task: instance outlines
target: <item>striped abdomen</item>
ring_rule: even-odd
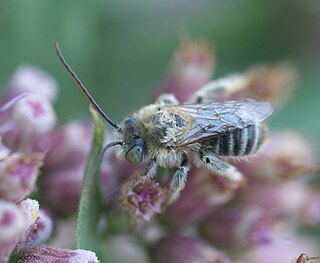
[[[209,140],[204,141],[202,146],[208,150],[218,155],[229,156],[238,156],[247,155],[256,152],[260,147],[264,140],[265,136],[265,128],[262,124],[258,123],[248,127],[244,129],[234,131],[214,138]]]

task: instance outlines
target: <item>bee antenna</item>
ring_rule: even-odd
[[[116,142],[112,142],[110,143],[105,146],[104,147],[101,153],[102,157],[108,149],[115,146],[120,145],[124,145],[124,141],[114,141]]]
[[[57,41],[55,44],[55,50],[60,60],[71,76],[75,81],[81,90],[88,99],[93,106],[104,119],[120,133],[121,133],[121,129],[116,123],[111,120],[101,108],[91,95],[87,89],[85,87],[79,78],[69,65],[63,55],[59,47],[59,43]]]
[[[114,141],[116,142],[112,142],[106,145],[101,152],[94,161],[92,168],[91,166],[92,171],[97,171],[103,159],[104,155],[108,149],[109,149],[114,146],[119,145],[123,145],[124,143],[124,141]]]
[[[124,141],[115,141],[110,143],[105,146],[104,147],[99,155],[95,161],[94,166],[99,165],[101,162],[105,153],[106,153],[106,151],[112,147],[119,145],[124,145]]]

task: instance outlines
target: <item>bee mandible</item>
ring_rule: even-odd
[[[217,175],[225,177],[229,180],[237,183],[243,181],[243,175],[232,165],[222,159],[229,156],[240,157],[255,153],[261,146],[265,138],[266,130],[262,122],[273,113],[272,106],[267,102],[260,102],[250,99],[227,101],[205,101],[205,98],[197,99],[196,103],[180,104],[172,94],[163,94],[152,104],[145,106],[125,119],[118,125],[104,112],[93,98],[64,58],[57,43],[55,49],[59,58],[64,66],[93,106],[99,113],[115,130],[116,141],[105,146],[104,151],[113,146],[118,146],[116,153],[118,157],[125,159],[134,164],[146,163],[145,167],[134,183],[135,185],[154,177],[158,167],[177,168],[172,178],[169,191],[171,202],[179,196],[180,191],[184,188],[191,163],[199,167],[205,167]]]

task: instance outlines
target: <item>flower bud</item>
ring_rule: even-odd
[[[56,170],[59,168],[67,168],[65,167],[76,165],[85,161],[89,152],[91,140],[91,128],[87,125],[83,123],[77,122],[71,122],[66,124],[60,128],[51,133],[47,138],[47,144],[49,149],[46,160],[45,167],[48,170]]]
[[[28,198],[20,202],[18,205],[24,216],[24,221],[27,226],[29,226],[34,223],[35,223],[38,218],[39,214],[39,203],[37,200],[31,199]]]
[[[150,221],[153,216],[157,214],[161,213],[161,209],[163,205],[166,200],[166,195],[164,189],[161,188],[158,183],[153,180],[147,180],[149,181],[144,181],[133,187],[126,190],[124,196],[123,204],[125,208],[132,212],[133,216],[137,218],[140,218],[146,221]]]
[[[212,75],[215,63],[213,54],[205,41],[193,41],[184,39],[175,55],[170,71],[164,82],[159,89],[156,95],[157,96],[163,93],[173,93],[180,102],[184,102],[188,100],[193,93],[203,85],[208,82]]]
[[[319,226],[320,222],[320,192],[318,191],[308,191],[308,195],[305,201],[301,207],[300,214],[300,220],[305,224],[313,226]]]
[[[221,252],[216,249],[205,242],[199,239],[191,237],[171,237],[165,238],[157,245],[155,253],[155,261],[161,263],[165,262],[168,263],[195,263],[193,262],[202,263],[231,263],[231,261]]]
[[[43,176],[40,189],[40,193],[46,201],[50,207],[56,212],[62,215],[69,215],[75,213],[77,210],[80,197],[82,182],[84,171],[84,162],[75,166],[55,171],[48,173]]]
[[[234,162],[234,165],[253,182],[260,183],[266,183],[264,182],[274,183],[285,182],[293,178],[316,172],[318,169],[318,164],[315,156],[316,156],[309,142],[299,135],[291,132],[284,132],[272,134],[271,138],[256,155],[250,158],[250,160],[238,160]]]
[[[234,206],[224,208],[213,214],[206,219],[202,225],[202,232],[207,239],[217,246],[227,248],[236,247],[241,248],[251,246],[262,245],[267,244],[272,241],[273,235],[273,222],[274,220],[273,215],[268,215],[268,213],[258,207],[250,206],[246,207]]]
[[[29,95],[31,95],[28,93],[23,93],[16,96],[15,96],[9,100],[4,103],[4,104],[0,106],[0,115],[2,122],[8,112],[10,112],[10,111],[15,104],[20,100]],[[3,127],[1,131],[2,133],[3,131]]]
[[[5,97],[12,97],[26,92],[32,94],[39,94],[43,96],[47,99],[52,102],[56,99],[58,91],[58,86],[54,78],[46,72],[38,67],[30,65],[21,65],[15,72],[10,80],[8,93]]]
[[[257,66],[250,69],[245,73],[246,80],[246,84],[243,88],[241,93],[241,98],[252,98],[258,100],[264,101],[268,101],[274,104],[278,104],[287,97],[293,87],[293,83],[296,78],[296,72],[294,68],[290,65],[283,63],[267,66]]]
[[[309,240],[299,237],[292,237],[289,239],[278,239],[271,243],[263,246],[258,247],[254,247],[244,254],[242,261],[248,263],[255,263],[260,262],[258,263],[283,262],[294,262],[293,259],[298,258],[296,257],[302,253],[306,253],[308,255],[316,255],[320,252],[316,245],[316,241]],[[309,262],[312,263],[313,261]]]
[[[25,230],[24,216],[18,206],[10,202],[0,200],[0,262],[7,262],[9,257],[13,250],[16,244],[17,239],[22,235]]]
[[[19,238],[17,244],[15,248],[15,252],[18,253],[33,242],[33,237],[32,233],[36,228],[37,227],[36,222],[39,216],[39,204],[37,200],[30,199],[26,199],[22,201],[18,204],[18,205],[22,213],[23,214],[25,227],[24,232]]]
[[[30,231],[33,231],[34,223],[38,217],[39,205],[37,201],[29,199],[27,199],[20,202],[17,206],[13,204],[4,201],[0,201],[0,262],[6,262],[12,252],[17,253],[28,244]]]
[[[50,241],[50,245],[54,246],[55,247],[59,247],[63,248],[64,247],[73,247],[76,241],[76,235],[75,230],[77,226],[76,225],[77,223],[76,216],[72,216],[65,218],[61,218],[55,222],[54,232],[54,236],[53,237]]]
[[[29,263],[54,263],[58,262],[69,263],[76,263],[83,262],[94,263],[98,263],[99,261],[95,253],[87,250],[78,249],[76,250],[56,248],[42,245],[43,246],[38,246],[25,250],[21,256],[18,262]]]
[[[0,198],[5,200],[17,202],[23,199],[31,193],[34,189],[37,178],[40,172],[39,168],[43,165],[44,154],[40,153],[33,153],[29,154],[21,153],[14,153],[4,160],[0,161]]]
[[[56,121],[56,115],[50,102],[44,97],[38,94],[31,94],[16,102],[10,114],[11,130],[4,135],[4,141],[7,142],[10,147],[14,149],[22,149],[26,151],[35,150],[42,150],[40,151],[48,150],[42,144],[45,136],[54,128]]]
[[[41,211],[40,209],[38,218],[35,223],[35,228],[34,230],[30,232],[30,240],[32,241],[29,246],[34,246],[44,244],[51,236],[53,229],[53,222],[51,216],[50,216],[48,211],[42,210]]]
[[[101,165],[100,178],[100,182],[99,186],[103,201],[104,204],[107,204],[115,198],[120,192],[119,179],[118,175],[115,170],[114,165],[111,161],[109,156],[105,156],[105,157]]]
[[[125,263],[146,263],[150,262],[148,258],[147,254],[134,238],[128,235],[119,235],[117,236],[113,236],[109,238],[105,246],[106,255],[105,256],[108,260],[108,262]]]
[[[5,159],[9,157],[10,151],[3,143],[2,140],[1,136],[0,138],[0,162]]]
[[[271,186],[273,185],[256,187],[243,193],[239,202],[244,202],[247,204],[251,204],[259,207],[267,212],[277,216],[279,220],[290,223],[296,227],[301,224],[316,225],[320,223],[320,193],[318,190],[312,189],[306,185],[304,181],[298,180],[281,185]]]
[[[56,116],[52,106],[50,102],[45,97],[38,94],[30,94],[16,103],[13,110],[13,119],[19,130],[20,128],[23,132],[27,132],[35,134],[42,134],[47,133],[51,131],[55,125],[56,121]]]
[[[235,188],[229,188],[227,184],[223,184],[213,175],[209,173],[207,169],[202,169],[194,169],[190,172],[186,186],[176,202],[169,206],[164,215],[166,222],[178,226],[194,223],[204,218],[218,208],[230,201],[234,197],[236,190]]]

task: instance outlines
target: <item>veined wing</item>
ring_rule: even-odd
[[[261,122],[271,115],[273,110],[269,102],[260,102],[250,99],[245,100],[230,101],[216,102],[210,102],[199,104],[185,104],[168,106],[164,106],[167,111],[174,113],[180,114],[182,118],[186,119],[188,124],[185,130],[177,134],[176,135],[174,142],[175,147],[179,147],[191,144],[216,136],[237,130],[242,129],[255,124]]]

